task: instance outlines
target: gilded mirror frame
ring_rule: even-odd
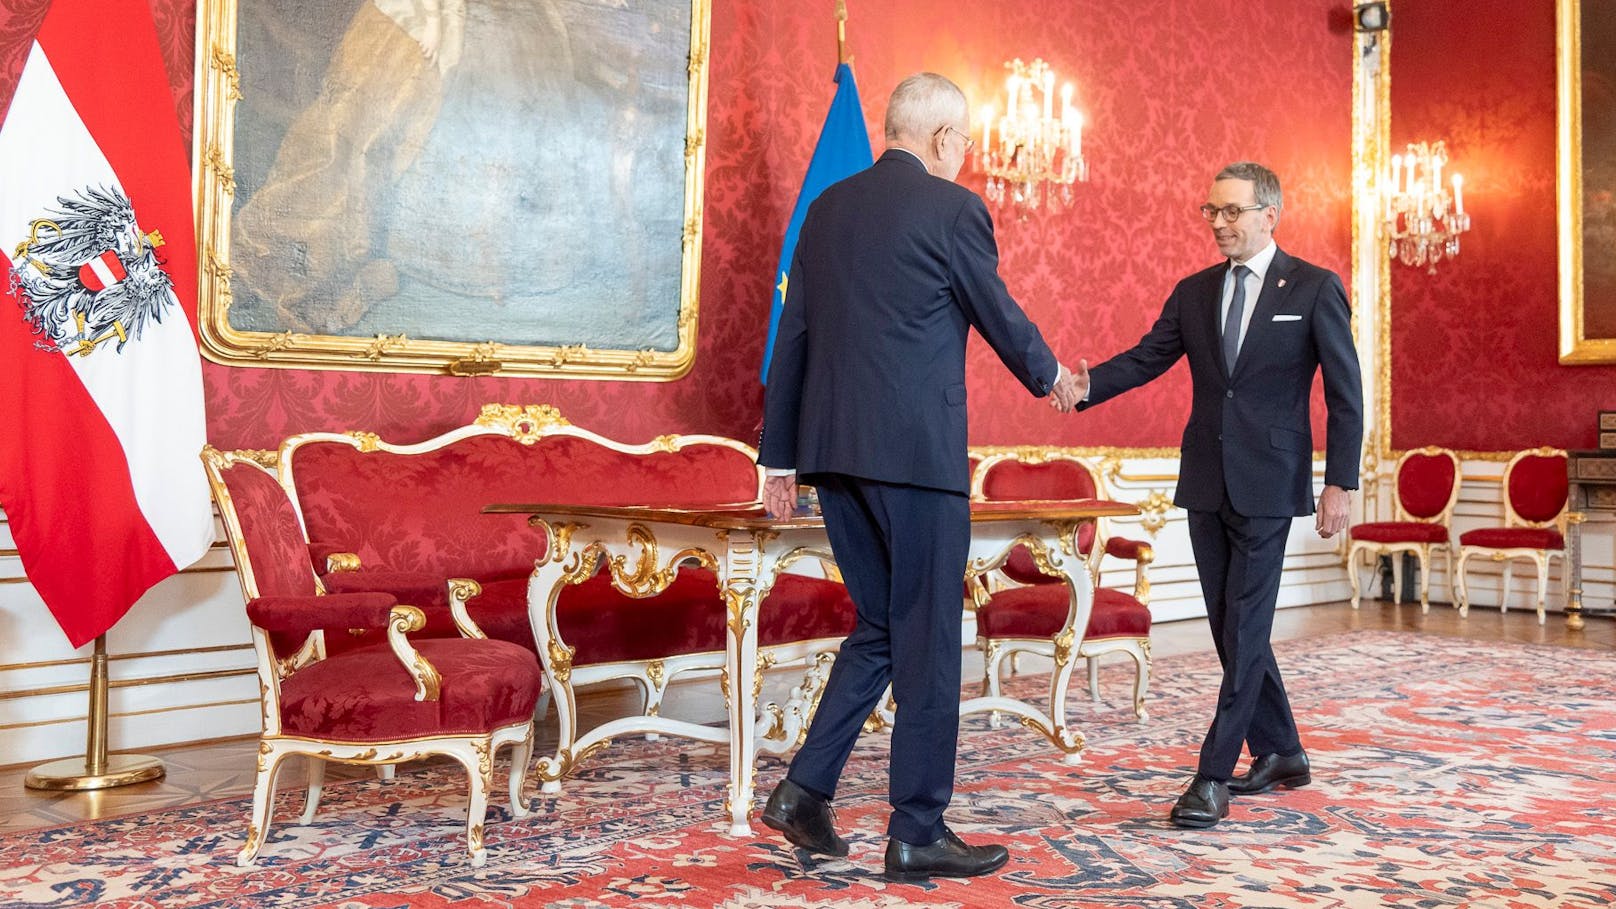
[[[580,342],[541,346],[489,339],[476,342],[415,339],[403,333],[359,336],[241,330],[230,323],[232,273],[230,243],[235,188],[234,153],[236,106],[242,96],[237,61],[238,0],[198,0],[193,161],[199,260],[199,324],[203,354],[210,360],[224,365],[477,375],[664,381],[680,378],[692,368],[695,354],[704,187],[710,0],[690,0],[691,19],[684,149],[684,182],[676,340],[673,350],[591,348]]]
[[[1557,0],[1557,200],[1559,272],[1559,363],[1570,365],[1616,363],[1616,337],[1589,337],[1586,330],[1587,304],[1585,293],[1584,243],[1585,239],[1584,202],[1582,34],[1581,0]],[[1616,299],[1601,304],[1616,307]]]

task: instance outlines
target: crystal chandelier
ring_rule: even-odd
[[[1437,265],[1442,259],[1455,257],[1460,249],[1459,235],[1470,228],[1471,220],[1464,210],[1462,190],[1464,178],[1455,172],[1445,184],[1442,171],[1448,162],[1445,142],[1409,143],[1404,155],[1393,155],[1389,177],[1383,185],[1383,218],[1389,257],[1410,266],[1428,266],[1428,273],[1435,274]]]
[[[977,157],[979,170],[987,176],[985,196],[997,205],[1009,201],[1023,218],[1040,207],[1065,208],[1073,202],[1072,183],[1087,180],[1087,167],[1082,155],[1081,136],[1085,118],[1071,103],[1073,88],[1069,82],[1061,90],[1059,112],[1054,107],[1055,74],[1045,62],[1036,58],[1028,65],[1018,58],[1004,64],[1009,72],[1005,115],[996,119],[993,105],[982,109],[982,136]]]

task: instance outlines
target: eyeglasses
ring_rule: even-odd
[[[937,133],[942,133],[946,131],[952,131],[959,135],[964,140],[965,146],[965,153],[969,154],[974,148],[976,141],[964,132],[950,125],[945,124],[937,130]]]
[[[1266,208],[1267,206],[1259,203],[1245,206],[1230,204],[1219,206],[1213,206],[1207,203],[1200,206],[1199,211],[1204,220],[1208,222],[1214,222],[1219,214],[1223,215],[1226,222],[1231,224],[1239,220],[1244,212]]]

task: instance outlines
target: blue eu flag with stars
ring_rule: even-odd
[[[766,383],[781,313],[785,298],[790,267],[800,228],[809,206],[825,188],[870,166],[873,158],[855,81],[850,67],[842,62],[835,72],[836,89],[783,240],[773,291],[768,332],[760,379]]]

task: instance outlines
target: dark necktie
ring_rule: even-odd
[[[1233,267],[1234,288],[1223,330],[1222,342],[1227,371],[1232,376],[1240,346],[1241,326],[1246,294],[1245,279],[1252,271],[1244,265],[1237,265]]]

